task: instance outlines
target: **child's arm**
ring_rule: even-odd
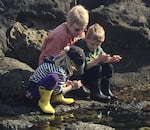
[[[94,59],[94,57],[92,61],[87,64],[87,69],[89,69],[95,66],[101,62],[105,63],[107,61],[110,59],[110,55],[105,53],[101,54],[100,53],[99,57]]]
[[[117,62],[121,62],[119,61],[123,58],[119,55],[113,55],[112,58],[109,54],[103,53],[104,54],[100,54],[98,58],[94,59],[90,62],[87,64],[87,69],[89,69],[95,66],[101,62],[104,63],[108,63]]]
[[[121,62],[119,61],[123,58],[119,55],[113,55],[111,58],[111,56],[103,63],[110,63],[117,62]]]

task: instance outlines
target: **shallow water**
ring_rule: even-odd
[[[117,130],[137,130],[142,127],[150,127],[150,116],[149,114],[139,113],[135,113],[120,109],[112,108],[108,108],[104,109],[99,109],[91,110],[93,109],[80,110],[72,112],[67,113],[63,115],[57,115],[54,120],[53,120],[49,122],[44,122],[37,124],[33,127],[27,130],[57,130],[70,123],[72,123],[78,121],[88,122],[92,122],[96,124],[101,124],[109,126],[114,128]]]

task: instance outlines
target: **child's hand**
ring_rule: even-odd
[[[110,62],[121,62],[119,61],[123,58],[119,55],[113,55],[110,60]]]
[[[106,63],[119,62],[121,62],[119,61],[123,58],[119,55],[113,55],[112,57],[108,54],[103,54],[99,56],[99,57],[101,61],[101,62]]]
[[[103,54],[99,55],[99,58],[100,62],[107,63],[110,61],[111,57],[109,54]]]
[[[78,89],[84,85],[81,83],[81,80],[75,80],[71,82],[73,83],[72,84],[73,90]]]
[[[67,80],[65,84],[68,86],[73,84],[73,81]]]

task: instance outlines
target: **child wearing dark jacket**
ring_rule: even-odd
[[[84,75],[81,76],[81,79],[82,83],[90,89],[90,98],[97,101],[102,101],[106,102],[112,99],[116,99],[118,98],[114,95],[112,93],[110,89],[110,80],[112,77],[113,71],[113,67],[111,63],[115,62],[119,62],[122,59],[120,55],[115,55],[111,56],[105,52],[104,51],[101,46],[105,39],[105,32],[102,26],[96,23],[89,27],[85,37],[85,39],[82,39],[75,43],[75,45],[81,47],[84,51],[86,58],[86,66]]]

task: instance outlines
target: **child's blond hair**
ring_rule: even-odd
[[[89,39],[97,40],[99,42],[104,42],[105,38],[105,31],[103,27],[97,23],[96,23],[92,25],[88,28],[88,30],[86,34],[86,37],[84,38]]]
[[[87,9],[86,9],[81,5],[77,5],[75,6],[68,12],[67,17],[68,18],[66,18],[68,23],[72,25],[72,24],[76,23],[82,25],[87,25],[89,21],[89,14]]]

